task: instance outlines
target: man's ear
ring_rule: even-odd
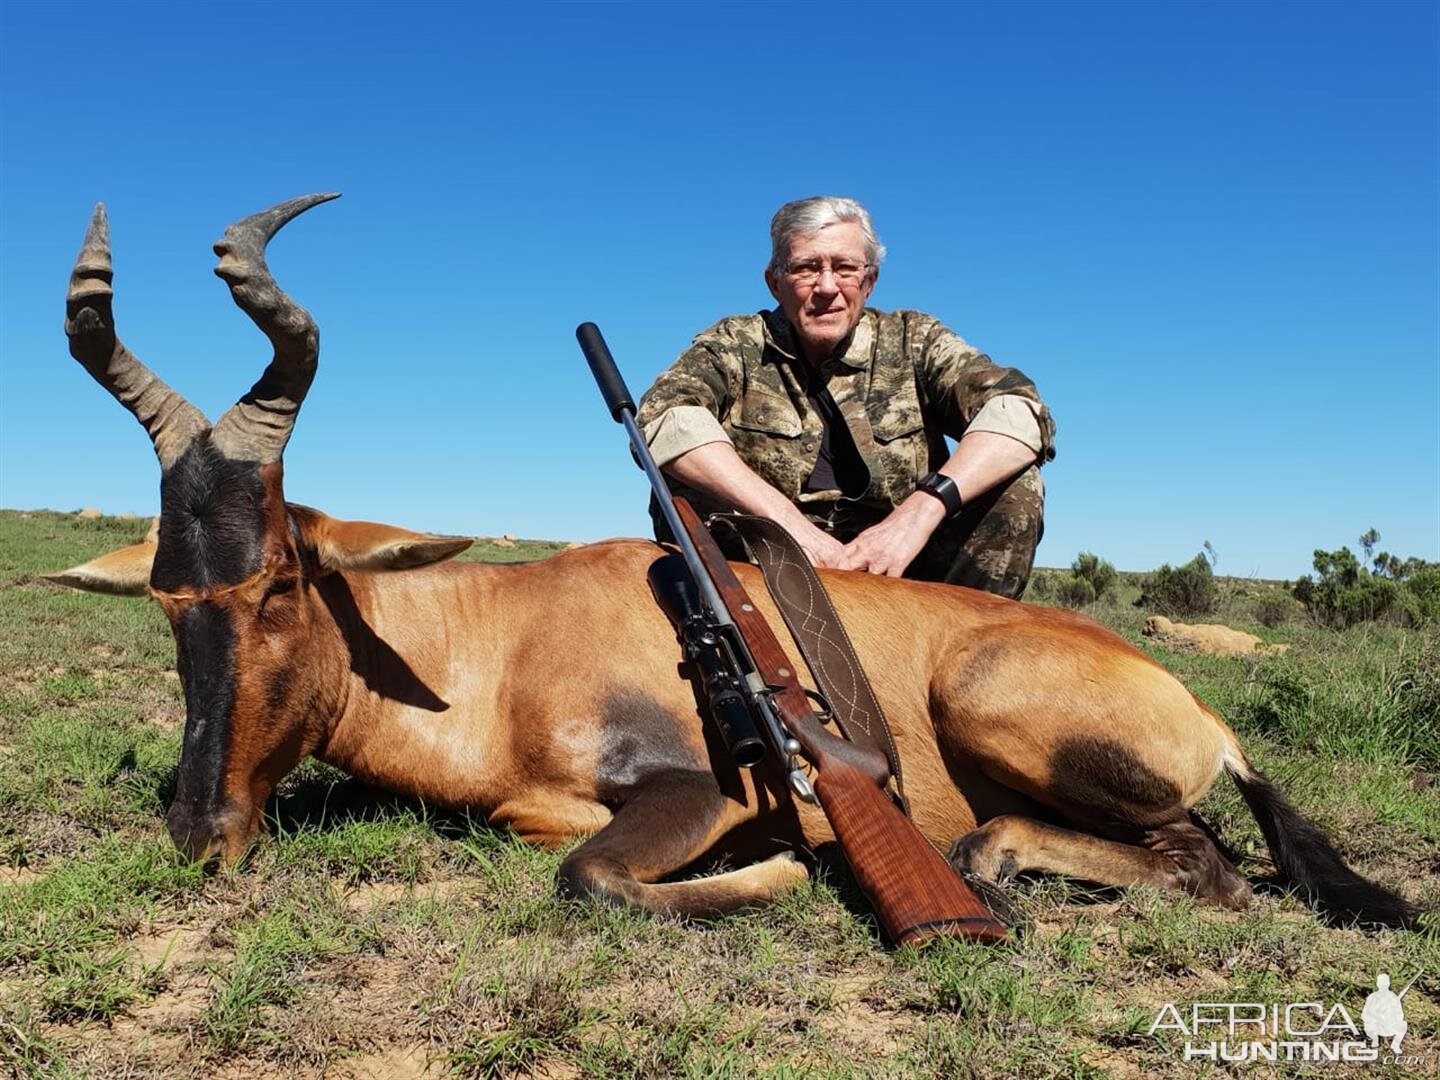
[[[773,267],[767,267],[764,273],[765,282],[773,298],[778,302],[782,299],[778,290],[778,277],[776,272]]]
[[[292,504],[288,510],[304,543],[315,552],[322,569],[326,571],[349,570],[379,571],[408,569],[435,563],[451,557],[471,546],[473,538],[437,536],[379,523],[335,519],[313,509]]]
[[[146,596],[155,554],[159,517],[153,520],[147,537],[140,543],[122,548],[58,573],[42,575],[44,579],[57,584],[85,591],[124,596]]]

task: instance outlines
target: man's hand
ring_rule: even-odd
[[[918,491],[911,495],[884,519],[858,535],[847,546],[837,566],[842,569],[864,570],[893,577],[901,577],[945,518],[944,503],[927,493]],[[1035,462],[1035,452],[1023,442],[1003,434],[983,431],[966,434],[939,471],[954,480],[965,502],[975,499],[996,485],[1016,475]]]
[[[783,523],[801,548],[813,566],[826,568],[846,568],[841,565],[847,547],[839,541],[802,518],[803,529],[789,523]]]
[[[782,526],[797,541],[812,564],[819,567],[837,567],[844,550],[843,544],[811,523],[798,508],[751,470],[740,458],[729,442],[704,443],[669,462],[663,467],[686,484],[716,497],[745,512],[770,518]]]
[[[944,519],[944,505],[924,492],[915,492],[880,522],[859,534],[845,547],[838,561],[832,564],[838,569],[862,570],[891,577],[900,577],[923,548],[936,528]]]

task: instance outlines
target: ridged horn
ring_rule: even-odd
[[[228,458],[266,463],[280,460],[294,426],[296,416],[315,374],[318,357],[318,329],[311,315],[278,287],[265,262],[265,247],[278,230],[306,209],[338,197],[339,193],[319,193],[292,199],[229,226],[214,248],[221,261],[214,272],[228,283],[233,299],[273,344],[274,356],[257,383],[215,423],[211,443]]]
[[[112,307],[113,295],[108,218],[103,203],[97,203],[69,281],[65,327],[71,355],[106,389],[138,419],[149,435],[162,468],[168,468],[209,425],[204,415],[148,369],[116,337]]]

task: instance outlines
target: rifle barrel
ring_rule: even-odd
[[[576,336],[613,418],[624,426],[637,461],[646,474],[665,518],[698,587],[705,606],[718,625],[734,627],[733,620],[708,575],[701,572],[701,560],[673,505],[673,499],[667,483],[654,460],[635,419],[635,404],[598,327],[591,321],[577,327]]]

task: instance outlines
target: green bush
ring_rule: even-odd
[[[1023,597],[1024,601],[1048,601],[1053,598],[1056,575],[1054,572],[1041,569],[1036,569],[1033,573]]]
[[[1069,571],[1046,576],[1044,583],[1037,582],[1033,592],[1036,597],[1053,601],[1066,607],[1077,608],[1088,606],[1110,591],[1117,581],[1117,574],[1113,565],[1090,552],[1082,551],[1072,563]]]
[[[1116,570],[1113,565],[1092,553],[1082,551],[1071,564],[1071,573],[1076,579],[1087,581],[1092,587],[1095,599],[1102,597],[1115,585],[1117,578]]]
[[[1332,551],[1315,550],[1313,564],[1316,576],[1304,575],[1290,589],[1318,623],[1337,629],[1388,617],[1405,625],[1417,625],[1440,619],[1440,565],[1413,558],[1401,560],[1387,553],[1371,554],[1379,534],[1372,529],[1359,539],[1375,570],[1366,567],[1347,547]]]
[[[1253,616],[1261,625],[1272,628],[1288,621],[1292,605],[1279,595],[1268,595],[1257,601],[1253,608]]]
[[[1333,628],[1342,629],[1360,622],[1376,619],[1390,610],[1397,600],[1398,588],[1392,580],[1375,575],[1363,567],[1347,546],[1332,552],[1315,550],[1313,563],[1317,576],[1304,575],[1295,582],[1292,592],[1318,622]]]
[[[1428,622],[1440,621],[1440,564],[1427,564],[1409,575],[1404,582],[1405,589],[1414,597],[1416,608],[1421,619]]]
[[[1063,606],[1071,608],[1080,608],[1093,603],[1097,598],[1096,591],[1090,580],[1066,572],[1058,578],[1054,586],[1054,599]]]
[[[1164,564],[1145,579],[1137,605],[1151,609],[1161,614],[1186,616],[1213,612],[1219,603],[1219,594],[1209,559],[1202,553],[1179,568]]]

